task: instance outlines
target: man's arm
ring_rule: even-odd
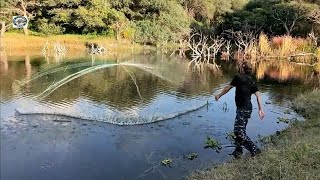
[[[262,101],[261,95],[259,91],[257,91],[256,93],[255,91],[255,96],[256,96],[259,109],[259,116],[261,120],[265,117],[265,114],[263,110]]]
[[[219,94],[215,96],[215,100],[218,101],[220,97],[221,97],[230,91],[234,86],[230,85],[227,85]]]

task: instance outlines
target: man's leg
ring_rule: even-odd
[[[251,113],[253,111],[243,110],[237,110],[237,113],[234,127],[234,131],[236,138],[236,142],[241,145],[243,145],[249,152],[250,150],[251,155],[254,156],[256,155],[257,149],[253,142],[251,140],[247,135],[246,132],[246,128],[249,117],[250,119]]]

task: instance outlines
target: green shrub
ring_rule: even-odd
[[[53,23],[49,23],[47,19],[43,19],[39,20],[37,24],[37,28],[39,32],[45,35],[52,35],[63,34],[64,31],[62,27],[54,24]]]
[[[131,26],[127,26],[123,31],[121,35],[124,39],[127,39],[133,41],[134,39],[136,30],[134,26],[132,24]]]

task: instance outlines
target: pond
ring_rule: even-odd
[[[28,179],[182,179],[192,171],[233,159],[230,155],[234,149],[232,142],[227,138],[227,134],[233,130],[235,112],[234,89],[217,102],[212,97],[227,84],[238,71],[233,63],[219,62],[221,67],[218,72],[208,68],[201,71],[189,69],[186,60],[155,54],[153,55],[135,55],[128,59],[93,57],[64,58],[55,60],[46,59],[40,56],[9,57],[1,66],[1,180]],[[298,94],[319,86],[319,78],[313,75],[312,67],[296,65],[285,61],[269,61],[254,64],[255,75],[258,80],[266,114],[265,120],[259,121],[256,100],[252,98],[254,110],[248,125],[248,135],[261,146],[259,139],[285,129],[288,125],[277,118],[303,119],[290,109],[290,100]],[[207,136],[218,140],[223,148],[218,152],[211,149],[204,149]],[[171,167],[161,166],[161,161],[167,158],[173,159]],[[197,153],[198,157],[192,161],[185,157],[192,153]]]

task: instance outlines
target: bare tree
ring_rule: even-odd
[[[211,64],[214,68],[215,69],[219,69],[218,65],[215,63],[216,57],[222,46],[224,45],[225,41],[223,38],[217,37],[210,37],[206,36],[201,33],[195,33],[189,38],[189,41],[188,45],[192,52],[191,55],[192,60],[189,64],[189,65],[193,64],[197,67],[201,68],[204,64]]]
[[[228,60],[230,60],[231,50],[231,46],[232,48],[231,44],[231,40],[227,40],[225,45],[224,47],[225,51],[222,52],[221,58],[224,60],[230,61]]]
[[[272,10],[273,11],[271,15],[276,20],[285,28],[286,32],[287,35],[291,35],[293,31],[297,28],[297,22],[302,19],[305,18],[305,13],[302,7],[300,2],[297,6],[287,6],[283,5],[279,6]]]
[[[237,47],[237,51],[235,54],[237,60],[241,60],[242,59],[246,56],[250,56],[250,55],[252,48],[256,42],[256,34],[255,36],[254,32],[244,32],[240,31],[226,30],[224,33],[228,35],[229,39],[231,39]]]
[[[311,41],[317,48],[318,45],[318,41],[319,37],[315,35],[314,31],[312,29],[312,32],[308,34],[308,37]]]

